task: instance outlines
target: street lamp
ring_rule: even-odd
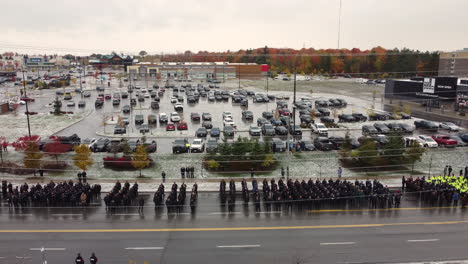
[[[23,87],[25,100],[26,110],[27,123],[28,127],[28,133],[30,139],[31,137],[31,133],[30,124],[29,115],[28,100],[29,102],[26,92],[26,88],[25,73],[24,75],[25,71],[23,68],[22,72],[23,80]]]
[[[79,75],[80,89],[81,94],[81,98],[83,98],[83,93],[82,82],[81,77],[82,69],[80,69],[82,68],[78,69]]]

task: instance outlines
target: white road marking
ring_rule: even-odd
[[[112,216],[138,216],[141,214],[112,214]]]
[[[34,214],[18,214],[12,213],[10,214],[6,214],[4,215],[11,216],[31,216]]]
[[[263,212],[254,212],[257,214],[279,214],[282,212],[280,211],[267,211]]]
[[[170,214],[166,214],[169,215],[188,215],[192,213],[168,213]]]
[[[16,259],[30,259],[33,257],[26,257],[16,256]]]
[[[221,246],[217,246],[217,248],[256,248],[262,246],[260,245],[219,245]]]
[[[215,215],[230,214],[240,214],[243,212],[212,212],[214,213],[210,213],[208,214]]]
[[[161,250],[165,248],[163,247],[131,247],[127,248],[124,249],[128,250]]]
[[[439,239],[423,239],[419,240],[407,240],[407,242],[433,242],[441,240]]]
[[[82,214],[50,214],[53,216],[82,216]]]
[[[356,242],[331,242],[327,243],[320,243],[320,245],[349,245],[356,244]]]
[[[41,250],[50,251],[63,251],[67,249],[65,248],[30,248],[31,251],[43,251]]]

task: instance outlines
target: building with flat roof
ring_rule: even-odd
[[[445,76],[468,77],[468,48],[463,48],[465,49],[451,52],[444,52],[440,53],[439,58],[439,63],[438,76]]]
[[[251,63],[240,63],[218,62],[161,62],[157,63],[142,62],[127,67],[127,71],[132,74],[138,74],[142,76],[148,75],[149,76],[156,76],[160,78],[194,79],[216,79],[220,80],[237,78],[248,79],[258,79],[264,77],[266,73],[262,71],[262,65]]]

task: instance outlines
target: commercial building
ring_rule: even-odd
[[[452,52],[444,52],[440,53],[439,59],[439,63],[438,76],[449,76],[468,77],[468,48]]]
[[[129,56],[123,57],[125,56],[120,56],[116,54],[112,54],[110,55],[98,55],[87,58],[85,64],[91,65],[98,68],[102,68],[110,66],[124,66],[125,68],[137,62],[133,57]]]
[[[143,62],[127,67],[127,71],[131,74],[137,74],[143,76],[147,75],[149,76],[161,78],[190,79],[214,79],[221,80],[237,78],[248,79],[258,79],[264,77],[266,73],[265,69],[265,65],[261,65],[253,63],[240,63],[218,62],[165,62],[155,63]]]
[[[420,103],[425,106],[438,108],[443,104],[453,105],[456,111],[466,110],[464,105],[468,106],[468,79],[453,77],[417,77],[406,80],[387,80],[385,87],[385,99],[395,100],[410,101]]]

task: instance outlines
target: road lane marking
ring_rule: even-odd
[[[257,248],[261,246],[262,245],[219,245],[221,246],[217,246],[217,248]]]
[[[352,245],[357,243],[355,242],[330,242],[326,243],[320,243],[320,245]]]
[[[127,247],[129,248],[125,248],[125,250],[161,250],[165,248],[163,247]]]
[[[316,229],[352,228],[377,227],[406,226],[419,225],[417,226],[440,225],[445,225],[468,224],[468,221],[445,221],[441,222],[413,222],[391,223],[369,224],[336,225],[299,226],[274,226],[252,227],[225,227],[203,228],[171,228],[149,229],[48,229],[50,230],[42,229],[25,229],[21,230],[8,229],[0,230],[0,233],[97,233],[95,232],[104,233],[117,233],[140,232],[184,232],[207,231],[251,231],[274,230],[293,230]]]
[[[65,248],[30,248],[31,251],[43,251],[41,250],[50,251],[63,251],[67,249]]]
[[[71,214],[51,214],[51,216],[82,216],[82,214],[75,214],[69,213]]]
[[[6,216],[31,216],[34,214],[18,214],[13,213],[9,214],[3,214]]]
[[[393,208],[386,208],[366,209],[331,209],[313,210],[309,210],[306,212],[315,213],[324,213],[343,212],[362,212],[383,211],[393,211],[414,210],[430,210],[443,209],[447,209],[460,208],[458,207],[450,206],[447,206],[443,207],[413,207]]]
[[[208,214],[212,215],[216,215],[231,214],[241,214],[244,212],[213,212]]]
[[[140,216],[140,214],[111,214],[111,216]]]
[[[423,239],[419,240],[407,240],[407,242],[433,242],[441,240],[439,239]]]
[[[170,214],[166,214],[169,215],[189,215],[192,213],[168,213]]]
[[[283,212],[279,211],[267,211],[263,212],[254,212],[257,214],[280,214]]]

